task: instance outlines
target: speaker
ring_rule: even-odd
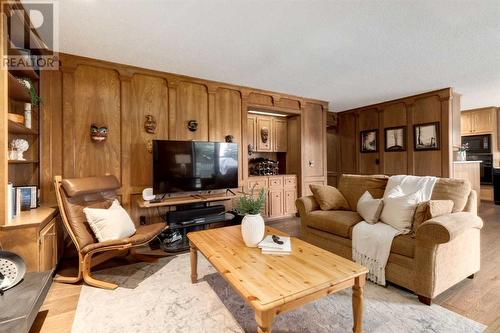
[[[169,212],[166,214],[166,218],[169,224],[172,223],[176,223],[194,220],[195,219],[205,217],[211,215],[215,215],[223,213],[225,210],[225,205],[216,205],[214,206],[203,207],[184,210],[178,210]]]

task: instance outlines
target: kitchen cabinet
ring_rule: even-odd
[[[287,120],[285,119],[273,118],[272,121],[273,127],[272,125],[273,137],[274,147],[273,151],[276,152],[286,152],[287,150]]]
[[[494,108],[487,108],[483,109],[462,112],[461,117],[461,135],[467,135],[489,133],[494,132],[495,128],[495,112]]]

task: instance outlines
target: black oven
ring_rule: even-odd
[[[489,185],[493,184],[493,154],[471,154],[467,153],[467,160],[474,161],[483,161],[480,164],[480,180],[481,184],[485,185]]]
[[[468,148],[467,153],[470,154],[492,154],[491,145],[491,134],[486,135],[481,135],[465,136],[461,136],[462,144],[467,144]]]

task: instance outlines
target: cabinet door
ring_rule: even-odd
[[[471,134],[472,132],[472,118],[471,113],[463,113],[461,116],[461,134],[464,135]]]
[[[41,230],[39,237],[39,263],[40,271],[46,271],[54,269],[57,263],[57,249],[56,226],[56,220],[54,219]]]
[[[272,122],[271,118],[266,117],[262,117],[258,116],[257,119],[256,137],[257,145],[257,151],[272,151]]]
[[[273,151],[278,152],[286,152],[287,150],[287,120],[285,119],[279,119],[273,118],[272,122],[273,124],[273,137],[274,147]]]
[[[296,189],[286,189],[284,192],[284,214],[286,215],[290,214],[294,214],[296,213],[296,209],[295,202],[297,197],[297,193]]]
[[[268,202],[269,206],[269,210],[268,213],[269,217],[278,217],[283,215],[283,190],[270,190],[269,193],[269,198]]]
[[[247,137],[248,145],[252,145],[252,149],[254,152],[257,148],[256,143],[256,132],[257,120],[256,116],[248,116],[247,125]]]
[[[489,110],[485,110],[481,111],[473,112],[473,121],[474,129],[473,127],[474,133],[494,132],[493,131],[494,121],[493,117],[493,113]]]

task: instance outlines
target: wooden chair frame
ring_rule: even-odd
[[[58,276],[54,278],[54,281],[73,284],[78,283],[82,280],[89,285],[100,288],[109,289],[113,290],[117,288],[117,284],[112,283],[96,279],[91,275],[91,269],[95,266],[115,257],[121,255],[129,254],[137,260],[147,262],[157,262],[158,259],[152,256],[136,253],[133,248],[145,245],[151,240],[142,243],[133,245],[129,243],[127,244],[106,246],[90,251],[82,256],[82,250],[70,225],[65,211],[60,192],[62,177],[56,175],[54,179],[55,183],[56,196],[63,223],[71,239],[77,250],[79,259],[78,274],[76,277],[68,277]]]

